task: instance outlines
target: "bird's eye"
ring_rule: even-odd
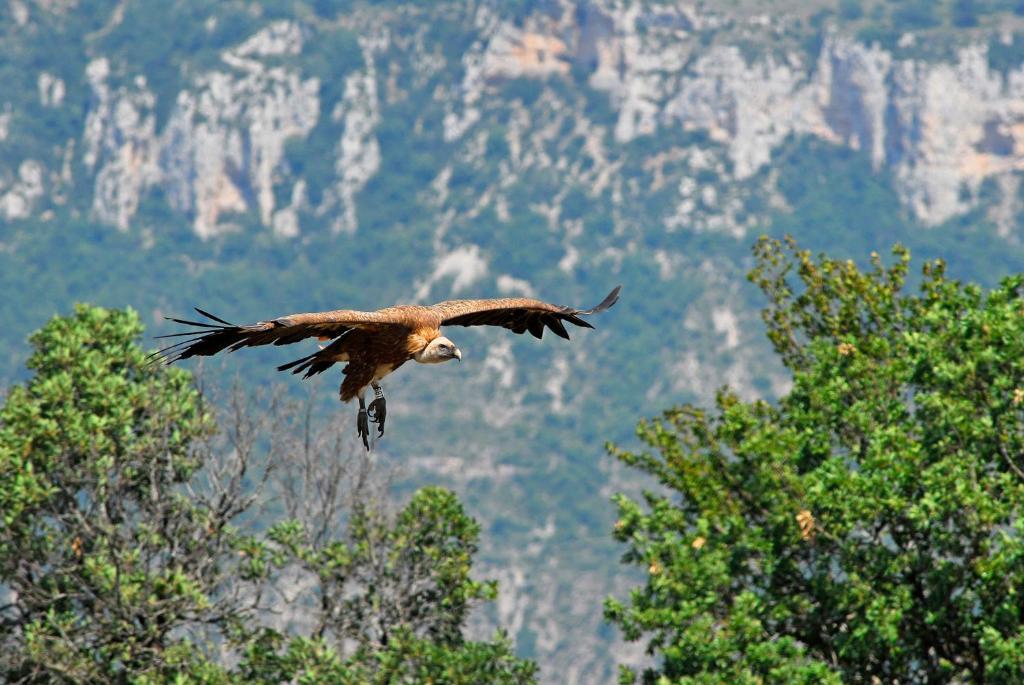
[[[442,344],[439,346],[441,351],[446,352],[450,351],[450,350],[449,346],[445,344]]]

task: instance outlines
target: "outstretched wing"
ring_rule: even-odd
[[[500,326],[521,334],[528,330],[535,338],[542,338],[545,326],[561,337],[570,339],[562,322],[566,321],[577,326],[593,328],[591,324],[579,317],[606,311],[617,302],[621,286],[616,286],[599,305],[586,311],[527,298],[512,298],[469,300],[453,300],[436,304],[429,308],[441,315],[441,325],[455,325],[466,326],[487,325]]]
[[[353,329],[379,329],[398,326],[409,327],[414,323],[418,310],[427,311],[422,307],[394,307],[371,312],[340,310],[314,313],[294,314],[248,325],[235,325],[198,308],[197,312],[210,321],[192,321],[168,317],[172,321],[199,329],[157,337],[162,338],[184,337],[185,339],[161,349],[151,355],[155,359],[169,364],[188,357],[213,355],[226,349],[231,352],[244,347],[291,344],[308,338],[334,339]]]

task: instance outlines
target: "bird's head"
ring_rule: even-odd
[[[420,363],[430,364],[441,363],[452,359],[461,360],[462,355],[460,351],[451,340],[443,336],[439,336],[431,341],[426,347],[415,355],[414,359]]]

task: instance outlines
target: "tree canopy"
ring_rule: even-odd
[[[31,379],[11,390],[0,412],[0,669],[4,683],[108,682],[115,683],[533,683],[537,666],[514,656],[503,633],[486,642],[469,641],[462,633],[471,606],[496,596],[496,584],[470,578],[480,528],[452,493],[436,487],[420,490],[394,514],[382,501],[364,462],[351,470],[334,442],[326,456],[307,435],[260,452],[261,429],[244,408],[222,427],[186,371],[150,364],[137,341],[143,329],[135,313],[82,305],[71,316],[54,318],[32,337]],[[288,518],[268,526],[251,511],[272,468],[287,482]],[[212,438],[228,432],[225,446]]]
[[[873,253],[870,269],[800,250],[795,244],[763,239],[755,248],[756,265],[749,277],[769,299],[763,315],[774,350],[792,373],[792,389],[776,403],[745,400],[729,389],[719,391],[714,409],[676,407],[637,427],[643,451],[609,447],[619,459],[655,477],[660,485],[639,499],[618,495],[615,537],[627,545],[623,561],[644,568],[648,579],[624,600],[607,599],[606,615],[631,640],[645,639],[659,664],[639,674],[644,683],[717,683],[960,682],[1013,683],[1024,681],[1024,526],[1020,516],[1024,492],[1024,277],[1012,276],[990,291],[948,279],[941,261],[925,263],[917,288],[908,287],[909,253],[898,246],[888,267]],[[638,674],[623,668],[622,681],[631,683]]]

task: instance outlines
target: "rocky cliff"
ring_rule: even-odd
[[[2,211],[10,219],[45,210],[45,203],[75,171],[94,179],[92,208],[98,218],[122,230],[130,229],[143,193],[159,185],[173,209],[189,217],[198,236],[211,237],[232,227],[231,215],[252,209],[265,227],[286,238],[324,227],[351,232],[359,227],[354,197],[380,167],[375,131],[382,101],[406,97],[396,85],[404,67],[414,69],[413,88],[442,73],[454,78],[429,95],[444,104],[443,129],[426,132],[460,144],[461,161],[472,163],[486,113],[502,112],[524,122],[505,133],[508,169],[500,181],[507,185],[518,169],[554,164],[564,133],[559,127],[536,128],[536,119],[548,108],[574,120],[573,134],[588,137],[584,153],[596,165],[588,180],[592,195],[607,193],[616,205],[624,201],[620,168],[629,142],[649,137],[655,149],[659,134],[672,130],[705,133],[707,138],[644,159],[656,173],[652,186],[677,186],[676,212],[663,218],[667,225],[745,233],[756,225],[758,217],[739,222],[728,200],[691,182],[697,170],[709,168],[723,181],[743,181],[770,167],[773,153],[792,136],[810,136],[868,152],[874,166],[892,168],[905,206],[925,225],[936,225],[975,206],[982,183],[990,178],[1000,187],[1000,218],[1013,203],[1024,137],[1024,67],[998,71],[989,65],[987,40],[964,44],[947,62],[905,57],[827,29],[818,52],[765,50],[755,55],[731,44],[706,44],[726,20],[689,4],[599,3],[552,3],[522,18],[504,17],[488,4],[452,4],[445,10],[471,26],[474,39],[454,65],[423,35],[403,35],[404,25],[388,26],[390,12],[365,9],[338,20],[359,34],[364,65],[351,73],[334,75],[343,82],[341,99],[324,110],[319,99],[320,79],[302,74],[303,35],[318,29],[290,20],[277,20],[219,54],[219,63],[191,76],[188,86],[174,95],[170,115],[158,129],[153,112],[157,102],[142,69],[113,87],[109,55],[96,55],[79,74],[92,91],[84,127],[69,160],[25,160],[4,172]],[[339,135],[327,153],[336,160],[334,186],[304,228],[294,213],[303,204],[302,178],[291,174],[283,157],[287,140],[307,137],[322,116],[339,123]],[[570,98],[550,87],[550,80],[561,80],[569,91],[590,90],[608,95],[610,120],[591,121]],[[787,17],[751,16],[741,28],[766,46],[787,30]],[[535,81],[546,97],[517,112],[521,102],[502,98],[502,85],[517,78]],[[64,104],[65,83],[42,69],[37,73],[39,105],[57,109]],[[14,2],[8,19],[21,27],[49,6]],[[4,102],[0,140],[7,136],[16,102]],[[687,172],[665,177],[666,153]],[[523,149],[522,132],[529,130],[533,151]],[[702,194],[706,210],[696,212],[697,194]]]

